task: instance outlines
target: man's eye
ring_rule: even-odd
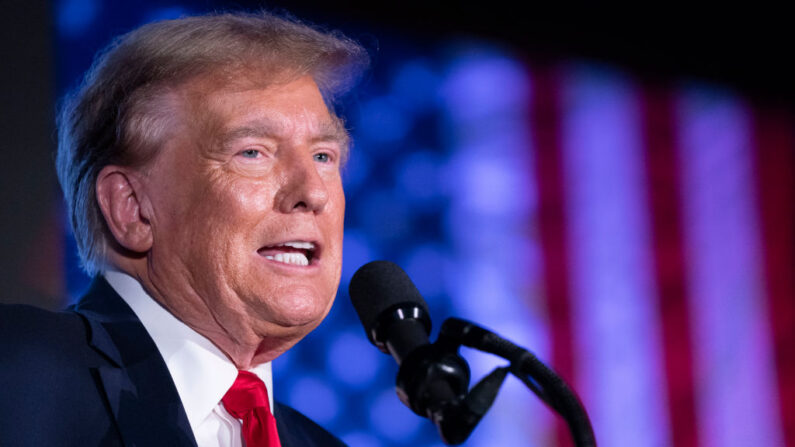
[[[239,153],[245,158],[256,158],[258,157],[260,153],[258,150],[253,149],[249,149],[241,152]]]
[[[330,155],[327,153],[318,153],[314,155],[315,162],[316,161],[324,163],[328,163],[330,160]]]

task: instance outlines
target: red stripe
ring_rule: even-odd
[[[667,393],[673,445],[680,447],[694,447],[698,445],[695,414],[690,317],[688,309],[688,292],[686,284],[687,262],[683,247],[682,216],[680,201],[682,195],[679,177],[679,163],[676,147],[677,142],[671,93],[667,90],[645,89],[642,100],[643,123],[647,153],[646,165],[649,182],[649,201],[651,209],[654,265],[662,321],[664,362],[667,381]]]
[[[756,116],[754,127],[760,212],[762,220],[762,230],[766,285],[774,344],[781,417],[784,434],[785,445],[795,446],[795,274],[795,222],[793,209],[795,200],[795,182],[793,172],[795,168],[795,118],[790,112],[766,111]]]
[[[538,183],[539,199],[538,221],[541,241],[545,287],[551,330],[552,366],[568,383],[573,384],[574,373],[573,336],[570,307],[569,268],[567,237],[567,218],[565,210],[565,196],[561,149],[561,114],[559,85],[555,69],[541,68],[533,73],[533,95],[530,108],[535,154],[536,179]],[[558,446],[572,446],[571,437],[566,426],[560,421],[557,427]]]

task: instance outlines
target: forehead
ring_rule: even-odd
[[[250,77],[236,78],[230,83],[220,82],[216,79],[203,79],[188,88],[188,101],[190,112],[186,118],[206,130],[216,133],[227,133],[242,129],[256,130],[275,136],[298,132],[306,132],[316,134],[345,134],[345,129],[340,120],[330,112],[314,80],[309,75],[287,81],[253,82]]]

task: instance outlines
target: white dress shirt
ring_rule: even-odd
[[[240,421],[229,414],[221,403],[221,399],[234,382],[238,374],[236,366],[210,341],[180,321],[148,295],[139,282],[127,274],[115,271],[107,271],[104,275],[110,285],[132,309],[154,341],[167,366],[177,390],[199,447],[243,447]],[[269,362],[249,370],[265,382],[268,393],[271,409],[273,409],[273,392],[271,366]]]

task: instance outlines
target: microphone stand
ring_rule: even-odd
[[[443,324],[436,342],[417,349],[409,355],[398,371],[397,388],[400,399],[416,413],[432,420],[437,427],[443,441],[449,445],[457,445],[465,441],[491,406],[507,374],[512,373],[552,409],[562,416],[567,423],[576,447],[596,447],[595,437],[587,413],[572,389],[553,371],[527,350],[473,323],[457,318],[448,318]],[[510,362],[509,366],[496,368],[467,392],[469,377],[468,366],[458,352],[461,345],[502,357]]]

